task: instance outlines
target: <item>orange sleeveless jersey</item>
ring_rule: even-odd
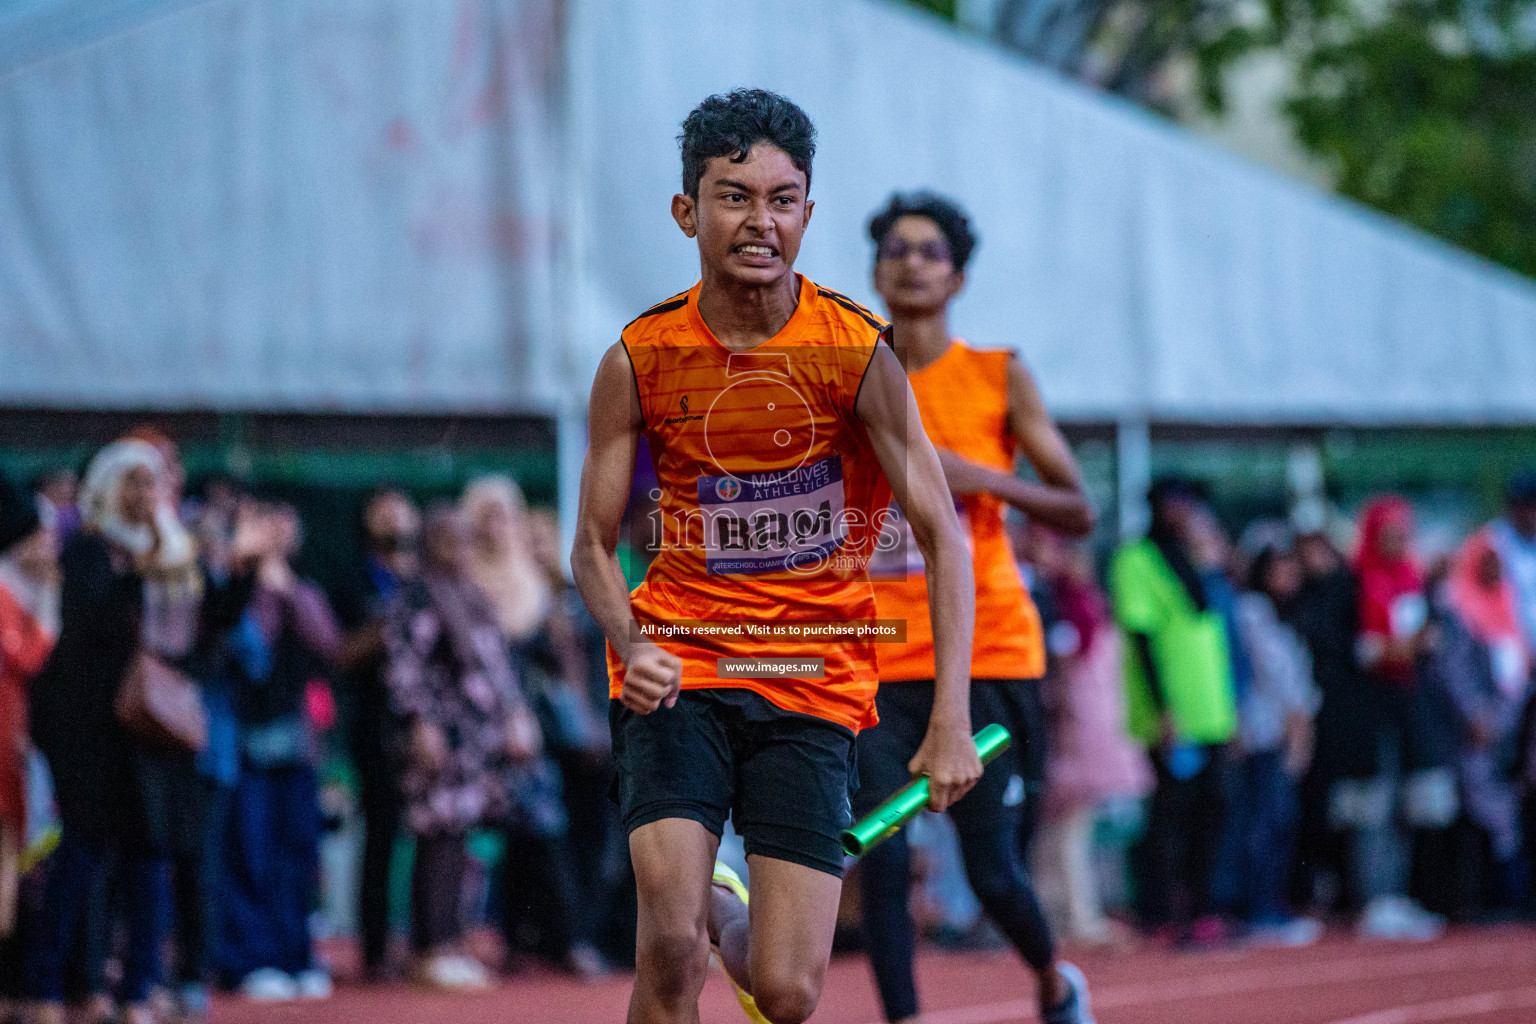
[[[636,527],[659,535],[662,548],[630,600],[637,622],[654,626],[686,620],[770,625],[804,621],[863,621],[875,618],[875,603],[866,568],[891,493],[854,404],[885,323],[847,298],[799,276],[799,304],[778,336],[747,352],[731,352],[714,337],[697,310],[700,285],[643,313],[621,335],[636,375],[643,422],[660,490],[658,512]],[[683,660],[683,688],[748,688],[785,710],[813,715],[857,730],[875,721],[873,700],[878,678],[873,642],[854,638],[800,640],[720,634],[673,639],[653,633],[649,638]],[[717,658],[824,658],[823,678],[719,678]],[[609,647],[611,695],[621,692],[625,669]]]
[[[971,678],[1032,678],[1044,674],[1045,662],[1041,620],[1020,575],[1004,525],[1005,504],[991,495],[968,495],[956,501],[972,552],[976,591],[975,630],[971,664]],[[970,460],[1002,472],[1013,473],[1016,446],[1007,420],[1008,400],[1007,367],[1012,355],[1004,350],[975,350],[956,340],[938,360],[909,377],[926,431],[935,447],[947,448]],[[880,679],[886,681],[933,679],[936,673],[926,580],[920,556],[909,534],[904,552],[905,564],[876,573],[875,588],[880,617],[906,620],[906,644],[877,644]]]

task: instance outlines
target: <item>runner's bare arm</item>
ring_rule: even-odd
[[[595,377],[589,407],[589,444],[582,471],[575,543],[572,554],[572,573],[580,595],[626,668],[621,700],[628,708],[644,715],[677,702],[681,679],[681,660],[650,642],[636,639],[629,590],[616,550],[622,520],[632,481],[642,421],[633,368],[621,342],[606,352]]]
[[[856,408],[926,563],[935,652],[935,700],[926,738],[909,766],[913,773],[929,777],[931,794],[930,807],[940,811],[963,796],[981,775],[982,767],[972,742],[969,703],[969,676],[974,617],[975,590],[971,560],[936,453],[923,428],[920,415],[905,374],[895,354],[884,344],[878,346],[864,377]]]
[[[946,449],[939,452],[951,490],[957,494],[986,492],[1022,511],[1027,517],[1070,537],[1084,537],[1092,531],[1095,516],[1083,488],[1078,467],[1067,442],[1047,412],[1031,373],[1021,361],[1015,358],[1008,361],[1008,415],[1010,431],[1041,482],[1028,481],[972,462]]]

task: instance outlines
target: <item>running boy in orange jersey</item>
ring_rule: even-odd
[[[792,270],[808,222],[814,128],[788,99],[762,90],[740,90],[705,100],[682,125],[683,192],[672,199],[673,218],[700,250],[701,281],[636,318],[602,360],[593,387],[573,568],[581,594],[608,637],[616,784],[638,886],[637,973],[629,1013],[631,1023],[695,1022],[711,946],[715,948],[750,1018],[799,1024],[817,1005],[830,953],[843,867],[839,832],[851,823],[852,750],[857,730],[874,722],[875,652],[869,636],[826,634],[827,624],[868,623],[876,614],[866,566],[892,491],[930,568],[935,656],[933,713],[908,767],[930,778],[935,809],[961,798],[982,774],[971,738],[968,686],[974,591],[969,558],[937,455],[926,438],[905,376],[892,348],[879,343],[885,324],[857,304]],[[641,436],[646,436],[657,473],[661,552],[631,595],[615,548]],[[713,861],[727,814],[743,838],[751,871],[751,895]]]
[[[909,377],[926,432],[936,446],[971,549],[976,589],[977,632],[970,660],[972,720],[977,728],[1000,722],[1014,735],[1014,744],[969,794],[950,807],[969,881],[984,909],[1036,974],[1043,1024],[1092,1024],[1086,983],[1076,967],[1056,961],[1053,939],[1029,879],[1018,837],[1027,794],[1028,764],[1044,751],[1036,681],[1045,668],[1041,622],[1018,571],[1004,528],[1006,505],[1069,536],[1088,534],[1093,520],[1069,447],[1045,411],[1029,371],[1010,351],[973,349],[950,334],[946,317],[949,303],[960,291],[975,238],[961,209],[934,195],[896,196],[871,220],[870,233],[877,247],[874,282],[892,317],[891,342]],[[877,704],[881,725],[860,734],[856,747],[860,781],[854,806],[861,815],[907,780],[907,762],[917,748],[936,692],[933,686],[938,635],[925,630],[930,602],[939,599],[932,573],[910,548],[905,559],[886,559],[873,570],[879,615],[908,621],[907,643],[877,647],[881,684]],[[888,1021],[916,1021],[919,1010],[913,975],[914,932],[907,895],[910,873],[906,836],[898,834],[863,858],[860,875],[867,949]],[[1015,459],[1021,451],[1041,482],[1027,482],[1014,474]]]

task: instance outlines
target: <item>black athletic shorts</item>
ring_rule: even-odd
[[[729,814],[747,853],[780,859],[842,877],[844,858],[839,835],[852,824],[851,792],[857,785],[853,731],[835,723],[778,708],[761,695],[741,688],[683,690],[675,706],[640,715],[611,699],[610,718],[617,769],[613,790],[627,832],[664,818],[683,818],[699,822],[718,838]]]
[[[987,766],[979,783],[948,811],[957,830],[964,835],[994,827],[1017,828],[1026,799],[1038,796],[1044,779],[1044,726],[1037,680],[973,679],[970,690],[972,727],[977,731],[992,723],[1004,725],[1013,737],[1009,749]],[[857,739],[857,760],[860,783],[854,801],[855,813],[862,818],[911,779],[908,765],[925,736],[935,694],[932,680],[882,683],[877,694],[878,725],[862,730]]]

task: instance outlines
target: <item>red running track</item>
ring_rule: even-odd
[[[1429,945],[1365,944],[1338,937],[1307,949],[1194,953],[1143,952],[1122,956],[1089,955],[1078,959],[1093,985],[1095,1011],[1103,1024],[1536,1024],[1536,929],[1500,928],[1459,931]],[[212,1024],[319,1024],[340,1021],[358,1024],[585,1024],[622,1021],[630,987],[626,975],[587,986],[545,974],[524,974],[481,996],[428,995],[405,986],[355,987],[344,983],[328,1002],[259,1006],[226,999],[216,1005]],[[1030,1001],[1027,975],[1011,955],[923,953],[918,978],[931,1024],[1013,1024],[1037,1020]],[[834,960],[814,1024],[877,1024],[880,1018],[866,964],[852,955]],[[745,1020],[717,970],[707,984],[701,1006],[705,1024],[732,1024]]]

